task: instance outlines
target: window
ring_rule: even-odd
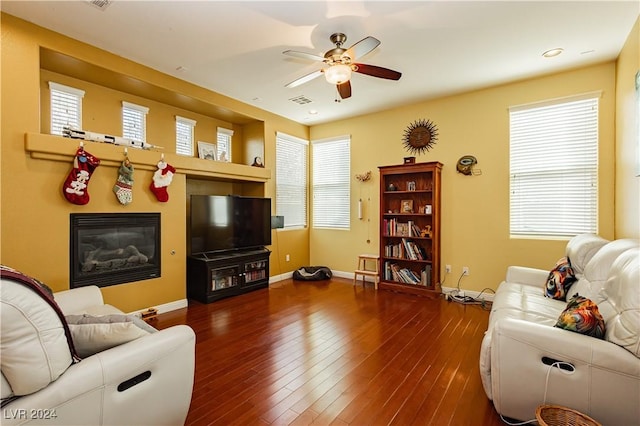
[[[312,145],[313,155],[313,228],[326,228],[349,229],[350,225],[350,135],[336,138],[314,141]]]
[[[194,144],[194,128],[196,124],[196,121],[176,115],[176,153],[182,155],[189,156],[193,156],[194,150],[193,146]]]
[[[231,154],[232,138],[234,131],[232,130],[218,127],[217,132],[217,157],[219,161],[231,161]]]
[[[510,232],[512,236],[531,236],[568,237],[582,233],[597,233],[597,182],[598,138],[598,94],[591,93],[581,96],[510,108]]]
[[[123,138],[139,141],[146,141],[146,115],[149,110],[147,107],[142,106],[123,101],[122,104],[122,122],[123,130],[122,134]]]
[[[307,171],[308,141],[278,132],[276,136],[276,215],[284,217],[284,228],[307,227]]]
[[[64,125],[78,129],[82,129],[82,100],[85,92],[79,89],[66,86],[53,82],[49,82],[50,94],[51,122],[50,133],[56,135],[62,135]]]

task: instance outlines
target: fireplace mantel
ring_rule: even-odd
[[[264,183],[271,178],[271,170],[266,168],[251,167],[251,166],[233,163],[218,162],[183,156],[161,150],[145,150],[134,148],[128,148],[127,156],[135,165],[137,169],[155,171],[163,153],[167,162],[176,168],[176,173],[181,173],[191,177],[206,178],[229,181],[246,182],[260,182]],[[25,133],[25,150],[29,152],[32,158],[54,161],[71,162],[80,143],[79,140],[54,135],[35,133]],[[124,147],[106,143],[83,141],[85,148],[92,154],[101,159],[101,165],[115,167],[119,167],[124,157]]]

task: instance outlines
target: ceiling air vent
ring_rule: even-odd
[[[308,98],[303,95],[298,96],[293,98],[288,99],[298,104],[303,105],[308,104],[313,102],[312,100]]]
[[[114,1],[112,0],[88,0],[87,3],[103,11]]]

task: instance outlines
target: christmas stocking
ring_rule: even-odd
[[[134,167],[127,158],[121,165],[118,172],[118,177],[113,189],[119,202],[124,205],[127,205],[132,202],[132,188]]]
[[[73,168],[63,185],[63,196],[70,202],[79,205],[86,205],[89,201],[88,186],[88,182],[95,168],[100,164],[100,160],[87,152],[82,148],[78,148],[73,164]]]
[[[166,188],[170,185],[172,179],[175,172],[175,168],[163,161],[158,162],[158,169],[154,172],[153,179],[150,186],[150,190],[153,192],[157,199],[161,202],[168,202],[169,196]]]

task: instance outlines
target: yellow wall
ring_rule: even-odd
[[[640,72],[640,17],[636,22],[617,60],[616,87],[616,192],[615,234],[617,238],[640,238],[640,176],[640,142],[639,138],[640,126],[640,111],[637,105],[637,94],[635,88],[635,79],[636,73]]]
[[[275,133],[279,131],[308,139],[307,127],[147,68],[80,42],[49,31],[2,13],[1,62],[2,103],[1,134],[1,184],[0,261],[44,281],[56,291],[68,289],[69,214],[76,212],[160,212],[162,220],[162,278],[103,288],[103,293],[107,302],[127,311],[137,310],[186,298],[186,221],[188,178],[179,169],[168,189],[170,198],[168,203],[159,203],[148,189],[153,171],[153,167],[137,167],[134,174],[133,203],[127,206],[120,205],[111,190],[117,177],[116,161],[104,161],[94,172],[88,187],[91,200],[85,207],[71,204],[62,197],[62,185],[72,166],[73,141],[61,140],[60,145],[70,149],[69,156],[51,160],[33,158],[25,148],[25,134],[48,133],[47,103],[39,100],[49,97],[45,82],[51,79],[87,90],[84,100],[83,127],[96,132],[120,134],[119,111],[123,93],[40,69],[40,47],[68,55],[90,64],[104,67],[117,73],[194,99],[201,103],[211,103],[266,123],[248,126],[247,136],[234,124],[233,161],[242,162],[258,149],[255,144],[260,128],[264,127],[263,157],[267,167],[273,167],[275,155]],[[215,141],[215,127],[226,122],[134,96],[126,96],[125,100],[151,107],[148,118],[148,141],[165,147],[168,163],[181,161],[174,155],[175,114],[197,119],[196,140]],[[308,232],[301,231],[296,239],[275,238],[271,249],[280,252],[301,253],[300,264],[308,264]],[[100,158],[117,158],[114,150],[121,152],[122,148],[106,144],[89,143],[85,149]],[[276,193],[272,175],[263,186],[264,195],[271,198]],[[129,149],[129,156],[135,165],[136,159],[156,154]],[[279,268],[283,263],[273,261],[270,275],[284,273]],[[249,144],[237,147],[237,136],[248,139]],[[249,184],[239,190],[255,193],[255,184]],[[225,167],[212,162],[211,167]],[[278,248],[278,244],[294,244]]]
[[[406,126],[418,119],[430,119],[436,124],[439,134],[437,143],[431,151],[417,156],[416,162],[439,161],[444,164],[442,175],[442,196],[441,269],[446,264],[452,265],[452,274],[446,277],[445,286],[456,286],[463,265],[470,267],[470,275],[461,280],[461,288],[479,291],[487,287],[495,288],[503,278],[507,266],[517,264],[550,269],[563,252],[566,241],[511,239],[509,235],[509,106],[594,91],[603,91],[600,101],[599,206],[599,234],[612,239],[614,224],[614,129],[615,107],[615,64],[611,62],[578,70],[419,103],[379,113],[312,127],[311,140],[350,133],[352,142],[352,176],[372,169],[375,178],[365,184],[352,179],[352,209],[351,232],[311,230],[311,264],[331,265],[336,270],[349,271],[355,267],[356,254],[362,252],[378,253],[379,174],[376,166],[402,163],[403,157],[411,155],[402,146],[402,135]],[[456,172],[455,163],[462,155],[475,155],[482,173],[478,176],[466,176]],[[357,199],[367,198],[365,221],[357,220]]]
[[[41,125],[41,133],[50,134],[50,105],[48,101],[50,93],[48,85],[50,81],[86,91],[83,100],[83,129],[113,135],[122,135],[122,120],[121,115],[122,100],[150,108],[147,117],[147,142],[164,148],[159,152],[175,153],[175,119],[176,115],[196,121],[194,132],[194,151],[197,156],[197,141],[216,143],[217,127],[222,127],[234,130],[233,140],[239,141],[243,138],[241,127],[228,122],[140,97],[132,95],[47,70],[43,70],[41,74],[40,91],[40,99],[46,100],[41,105],[42,116]],[[233,162],[245,163],[242,157],[242,143],[232,144]]]
[[[628,82],[638,68],[638,23],[633,30],[616,66],[613,62],[506,85],[413,104],[383,112],[317,126],[310,128],[150,69],[2,13],[2,104],[0,261],[44,280],[56,290],[68,288],[69,212],[158,211],[162,213],[163,278],[105,288],[106,301],[129,311],[185,298],[185,272],[187,195],[201,190],[207,183],[178,173],[169,188],[170,202],[162,205],[147,190],[153,169],[136,170],[133,209],[120,206],[111,191],[117,173],[114,165],[106,165],[94,174],[89,189],[92,199],[87,206],[74,206],[63,199],[60,188],[71,167],[70,161],[48,161],[32,158],[25,149],[25,133],[45,133],[47,124],[41,121],[41,88],[49,72],[40,72],[39,55],[41,46],[181,94],[243,114],[263,123],[244,127],[244,143],[239,149],[234,135],[234,159],[246,163],[260,152],[271,177],[264,185],[265,197],[275,196],[275,138],[278,131],[311,140],[350,134],[352,138],[352,176],[372,170],[373,180],[362,183],[353,178],[351,231],[301,230],[273,232],[270,276],[280,275],[304,265],[326,265],[337,271],[353,271],[357,253],[378,252],[378,165],[400,164],[407,153],[400,142],[405,128],[416,119],[431,119],[439,128],[439,140],[430,152],[417,156],[417,161],[443,161],[442,197],[442,265],[452,264],[454,273],[446,278],[444,286],[455,286],[462,266],[469,266],[471,274],[460,282],[462,288],[479,291],[487,287],[497,287],[508,264],[521,264],[548,269],[562,254],[565,241],[510,239],[508,229],[509,145],[508,106],[598,90],[602,92],[600,107],[600,146],[599,233],[607,238],[616,236],[638,236],[638,178],[632,177],[627,162],[636,143],[629,124],[633,112],[626,99],[633,92]],[[482,175],[464,176],[455,172],[455,164],[462,155],[475,155]],[[207,140],[219,121],[185,111],[184,115],[206,123],[198,129],[196,139]],[[173,124],[164,123],[150,129],[149,140],[157,139],[168,145],[174,141],[165,134],[173,134]],[[89,111],[86,116],[96,120],[95,131],[119,133],[114,121],[103,122],[102,111]],[[255,185],[241,187],[219,183],[219,190],[256,192]],[[121,94],[100,88],[98,92],[115,102]],[[168,116],[176,109],[169,106],[156,105],[152,108]],[[364,219],[357,220],[357,199],[363,199]],[[112,147],[102,145],[92,148],[99,157]],[[145,105],[145,100],[132,96],[126,100]],[[615,114],[624,116],[615,127]],[[264,144],[257,143],[264,132]]]

